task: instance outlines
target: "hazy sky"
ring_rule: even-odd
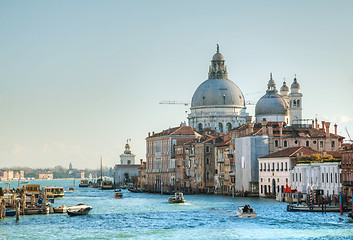
[[[194,91],[207,77],[210,61],[219,42],[221,52],[225,57],[229,78],[239,86],[247,99],[256,102],[265,92],[271,71],[279,89],[285,77],[289,86],[296,73],[303,95],[303,117],[329,121],[338,124],[338,133],[346,137],[345,126],[353,138],[353,1],[207,1],[0,1],[0,167],[24,166],[35,167],[69,166],[70,161],[76,168],[98,168],[101,155],[104,166],[113,166],[118,161],[127,139],[131,138],[131,149],[138,159],[145,158],[145,139],[148,133],[176,126],[185,121],[188,108],[182,105],[160,105],[159,101],[168,100],[190,102]],[[248,106],[248,113],[254,115],[254,106]]]

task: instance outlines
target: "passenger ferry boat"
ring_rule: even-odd
[[[89,185],[88,180],[81,180],[81,184],[80,182],[79,187],[88,187]]]
[[[168,201],[170,203],[184,203],[186,202],[183,196],[183,193],[179,192],[177,193],[175,193],[175,195],[170,197]]]
[[[56,198],[63,197],[64,195],[64,189],[63,187],[51,186],[46,186],[42,188],[47,194],[47,197],[50,198]]]
[[[114,189],[113,188],[113,182],[111,181],[102,181],[101,188],[99,189],[104,190]]]
[[[25,194],[29,196],[33,194],[34,194],[36,198],[37,198],[40,192],[40,185],[36,184],[29,184],[25,185],[22,185],[22,188]]]

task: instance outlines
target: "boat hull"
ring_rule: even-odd
[[[340,207],[339,205],[335,206],[331,206],[329,205],[325,207],[326,206],[315,206],[317,205],[311,206],[304,206],[298,205],[300,206],[294,205],[287,205],[287,211],[292,212],[340,212]],[[343,210],[343,212],[347,212],[347,208],[345,207],[341,210]]]
[[[16,211],[14,210],[9,209],[5,209],[5,216],[8,216],[6,217],[11,216],[15,216],[16,215]]]

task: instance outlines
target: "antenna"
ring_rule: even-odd
[[[345,129],[350,140],[351,143],[352,141],[352,140],[347,129],[347,127],[345,127]]]

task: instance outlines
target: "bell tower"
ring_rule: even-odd
[[[300,91],[300,85],[297,81],[296,75],[293,82],[291,85],[291,91],[289,95],[290,111],[289,110],[290,121],[291,125],[296,125],[301,124],[302,116],[302,98],[303,94]]]

